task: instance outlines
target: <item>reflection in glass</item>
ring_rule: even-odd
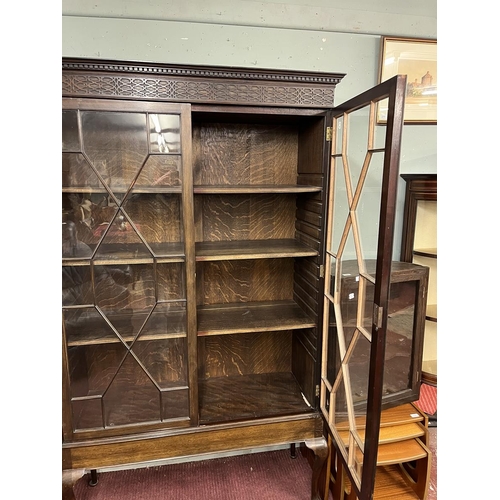
[[[182,160],[180,153],[180,116],[119,111],[64,110],[63,114],[62,193],[62,275],[63,337],[67,350],[73,429],[78,430],[103,429],[114,426],[161,422],[168,419],[189,418],[189,403],[187,366],[186,293],[181,206]]]
[[[138,194],[133,194],[127,198],[123,206],[124,210],[128,216],[134,223],[138,231],[156,256],[167,256],[178,250],[181,241],[183,236],[180,222],[181,218],[180,207],[180,196],[173,194],[156,194],[152,195]]]
[[[105,426],[111,426],[145,422],[159,422],[161,418],[160,393],[158,388],[137,361],[133,355],[129,352],[106,391],[103,397]]]
[[[78,111],[74,110],[62,110],[62,151],[80,151],[80,145],[78,123]]]
[[[180,119],[179,115],[158,114],[149,114],[150,144],[150,152],[155,153],[180,153]]]
[[[93,304],[94,303],[91,277],[90,266],[63,266],[62,271],[62,306]]]
[[[145,114],[136,113],[95,111],[81,111],[83,149],[93,166],[110,189],[117,195],[127,190],[131,185],[148,155],[146,120]]]
[[[81,153],[62,153],[62,188],[72,188],[79,191],[94,192],[98,191],[105,193],[105,188],[85,158]]]
[[[72,194],[63,193],[62,199],[63,211],[63,236],[62,240],[63,250],[63,258],[75,257],[82,258],[89,258],[93,253],[103,233],[103,229],[113,220],[118,209],[108,197],[101,193],[91,194],[70,193]]]
[[[139,192],[158,191],[159,188],[178,187],[181,185],[181,155],[150,155],[147,160],[133,186],[133,192]]]
[[[99,311],[93,307],[80,308],[63,310],[63,316],[66,339],[69,346],[86,345],[97,343],[117,343],[121,340]]]

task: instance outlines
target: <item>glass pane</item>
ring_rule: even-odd
[[[100,343],[115,343],[120,342],[119,337],[101,314],[93,307],[70,309],[62,311],[67,342],[69,346],[88,345]]]
[[[158,114],[149,114],[150,146],[150,152],[155,153],[180,153],[180,119],[179,115]]]
[[[139,336],[139,340],[143,343],[144,340],[148,339],[172,337],[186,337],[186,302],[180,302],[158,303],[152,313],[147,320]]]
[[[341,158],[335,158],[334,170],[335,180],[334,184],[333,211],[332,241],[330,243],[332,251],[335,255],[338,251],[339,245],[344,232],[349,213],[349,201],[347,196],[347,192],[345,176],[343,163]],[[351,257],[354,258],[353,249],[350,249]]]
[[[187,386],[187,359],[186,338],[179,338],[177,339],[162,340],[156,341],[138,340],[134,345],[132,349],[154,382],[162,389],[181,387]]]
[[[89,158],[93,166],[107,185],[117,197],[128,189],[148,156],[148,150],[146,120],[146,115],[141,113],[110,112],[102,111],[81,111],[83,150]]]
[[[90,304],[94,304],[94,299],[92,286],[90,266],[64,266],[62,269],[62,305],[65,306]]]
[[[358,224],[362,256],[365,262],[365,266],[370,267],[367,260],[376,260],[379,228],[380,209],[382,190],[383,162],[384,158],[382,153],[376,153],[371,155],[366,177],[363,186],[356,209],[356,217]],[[375,264],[371,270],[364,269],[375,278]]]
[[[342,147],[344,135],[343,133],[344,121],[344,117],[343,115],[334,120],[333,129],[334,137],[332,143],[332,154],[342,154]]]
[[[139,176],[134,183],[133,192],[146,192],[157,191],[161,188],[172,187],[179,187],[181,184],[181,156],[177,155],[150,155],[147,160]]]
[[[415,314],[415,305],[417,301],[417,283],[413,281],[398,283],[391,283],[386,340],[383,395],[395,393],[407,389],[411,382],[413,337]]]
[[[63,254],[63,258],[77,257],[78,258],[88,258],[92,256],[98,243],[107,227],[116,215],[118,208],[108,197],[102,194],[97,194],[63,193],[62,197],[63,209],[63,236],[62,240]]]
[[[143,326],[155,304],[155,290],[154,271],[152,265],[98,265],[94,267],[95,283],[95,293],[96,303],[119,333],[127,343],[132,342]]]
[[[68,347],[68,358],[70,378],[70,391],[73,398],[79,397],[100,396],[104,394],[116,373],[127,352],[126,347],[120,342],[111,343],[82,345],[72,345]]]
[[[62,153],[62,188],[72,188],[79,191],[94,192],[98,192],[106,193],[104,186],[100,181],[90,165],[81,153]]]
[[[62,113],[62,151],[80,151],[80,145],[78,123],[78,112],[75,110],[63,110]]]
[[[83,400],[75,400],[72,402],[73,426],[75,430],[80,430],[96,428],[103,428],[102,401],[101,396]]]
[[[188,389],[177,389],[175,390],[161,391],[162,411],[162,419],[164,420],[178,418],[189,418],[189,394]]]
[[[168,256],[179,253],[182,248],[180,244],[183,238],[181,226],[180,199],[179,195],[155,194],[148,195],[144,194],[133,194],[127,198],[123,205],[124,210],[128,216],[133,222],[138,232],[147,243],[155,256]]]
[[[129,352],[103,397],[105,424],[107,426],[123,425],[144,422],[159,422],[161,418],[160,391],[134,357]]]

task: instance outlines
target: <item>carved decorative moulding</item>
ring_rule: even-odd
[[[284,106],[318,108],[333,107],[335,86],[343,78],[344,74],[285,71],[257,70],[237,68],[180,66],[126,63],[81,59],[63,59],[62,89],[64,97],[102,97],[124,99],[137,99],[184,102],[270,106]]]

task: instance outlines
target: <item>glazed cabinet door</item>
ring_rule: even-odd
[[[197,419],[196,387],[193,382],[196,342],[190,342],[190,335],[195,335],[196,311],[188,310],[194,291],[194,258],[193,251],[190,105],[67,98],[63,100],[62,123],[62,317],[63,339],[63,431],[65,440],[114,435],[169,426],[187,426]]]
[[[320,406],[337,451],[337,459],[341,460],[358,500],[369,500],[372,496],[374,487],[384,376],[384,363],[390,293],[393,234],[406,77],[397,76],[354,98],[334,110],[333,118],[326,247],[322,362]],[[388,106],[387,124],[382,126],[376,124],[377,106]]]

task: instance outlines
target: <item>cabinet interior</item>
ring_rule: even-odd
[[[194,220],[196,247],[196,293],[198,328],[198,366],[200,422],[205,423],[253,417],[266,417],[311,411],[314,403],[313,372],[316,359],[318,294],[315,288],[318,280],[323,182],[323,147],[314,147],[324,142],[324,117],[280,115],[264,118],[256,114],[193,112],[193,152]]]

